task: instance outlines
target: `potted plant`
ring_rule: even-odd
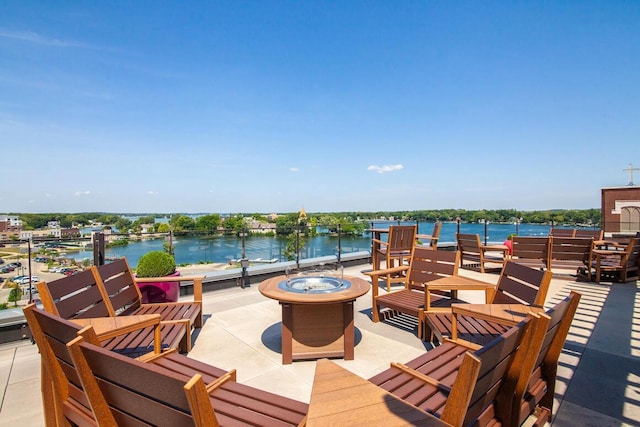
[[[176,270],[176,263],[174,257],[163,251],[152,251],[143,255],[139,260],[136,269],[136,278],[179,276],[180,272]],[[171,302],[175,302],[178,300],[180,283],[177,281],[173,282],[159,281],[157,282],[151,282],[137,283],[142,295],[142,303]]]
[[[508,255],[511,256],[513,251],[513,246],[512,237],[516,235],[515,233],[512,233],[508,235],[506,240],[502,243],[508,248]]]

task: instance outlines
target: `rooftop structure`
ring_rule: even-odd
[[[637,398],[640,367],[640,344],[634,331],[640,315],[637,282],[596,285],[557,277],[553,279],[545,305],[553,305],[574,290],[583,295],[560,360],[552,426],[596,425],[601,426],[640,425],[640,402]],[[280,333],[281,312],[278,303],[261,295],[257,283],[243,289],[236,287],[204,293],[205,326],[197,333],[194,347],[188,356],[225,369],[236,368],[239,382],[307,402],[310,398],[316,361],[297,361],[289,365],[281,364]],[[390,362],[405,362],[432,348],[431,344],[416,338],[414,320],[400,316],[391,321],[376,323],[371,322],[371,293],[356,299],[355,310],[356,341],[354,361],[334,360],[337,364],[364,378],[369,378],[387,368]],[[0,345],[0,426],[41,426],[43,421],[40,387],[40,359],[36,346],[27,341]],[[460,274],[494,283],[499,279],[497,274],[460,270]],[[458,296],[471,302],[482,302],[483,292],[469,291]],[[346,268],[344,274],[366,278],[360,272],[365,265]]]

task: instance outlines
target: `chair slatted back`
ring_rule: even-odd
[[[190,380],[188,376],[169,371],[150,364],[145,364],[134,359],[130,359],[78,339],[70,343],[69,347],[73,358],[80,371],[82,379],[94,412],[98,414],[102,425],[132,426],[137,425],[191,425],[195,424],[185,390],[185,384]],[[207,401],[211,414],[213,410]]]
[[[574,237],[579,238],[590,238],[594,240],[602,240],[604,237],[604,230],[598,230],[580,229],[576,229],[574,235]]]
[[[549,233],[550,236],[559,237],[575,237],[575,235],[576,229],[568,228],[551,228],[550,232]]]
[[[477,254],[478,260],[480,259],[481,247],[482,246],[479,234],[474,234],[456,233],[456,239],[458,247],[458,250],[464,254]]]
[[[503,267],[491,304],[518,304],[537,305],[542,306],[546,298],[552,275],[550,271],[543,271],[525,266],[512,261],[507,261]]]
[[[41,282],[37,284],[38,289],[42,303],[46,311],[57,315],[66,319],[100,317],[114,316],[109,305],[105,303],[104,295],[99,284],[100,279],[91,268],[79,273],[49,282]]]
[[[625,258],[627,258],[622,261],[628,272],[629,271],[634,270],[638,270],[640,258],[640,238],[634,236],[630,241],[627,247]]]
[[[415,225],[393,225],[389,227],[388,245],[386,249],[390,255],[402,254],[412,250],[415,244],[416,234],[417,229]]]
[[[514,259],[523,260],[530,260],[540,262],[540,265],[549,265],[549,259],[551,246],[549,237],[512,236],[512,255]]]
[[[41,355],[43,365],[45,369],[42,373],[42,389],[43,395],[51,393],[50,399],[55,408],[50,407],[45,403],[45,419],[57,419],[56,423],[60,425],[65,418],[79,425],[86,423],[92,424],[95,422],[91,413],[89,402],[84,392],[73,361],[66,347],[66,343],[77,338],[80,333],[90,342],[97,343],[97,338],[91,328],[83,328],[58,316],[37,308],[33,303],[23,309],[26,318]]]
[[[548,327],[531,371],[540,370],[540,375],[546,383],[546,393],[537,401],[534,395],[528,395],[525,400],[526,387],[531,387],[530,378],[522,376],[517,383],[512,407],[517,408],[512,415],[515,425],[521,425],[524,421],[533,411],[538,403],[552,412],[558,362],[572,322],[578,307],[581,295],[575,291],[571,291],[570,295],[565,298],[545,313],[549,318]]]
[[[439,240],[440,232],[441,234],[442,223],[440,222],[435,222],[434,225],[431,235],[429,238],[429,242],[428,246],[432,249],[436,249]]]
[[[427,247],[416,246],[411,259],[407,282],[409,288],[414,289],[424,289],[424,284],[443,277],[454,275],[458,274],[459,256],[457,251],[434,250]]]
[[[551,242],[551,251],[554,260],[567,260],[584,262],[585,266],[588,263],[590,252],[594,239],[590,237],[554,237],[556,236],[550,238]]]
[[[507,420],[511,418],[511,401],[516,385],[516,379],[524,372],[527,377],[533,363],[526,356],[533,350],[538,351],[548,324],[548,318],[529,316],[524,320],[472,354],[481,361],[477,380],[470,399],[463,425],[469,425],[475,420],[482,418],[482,414],[489,408],[496,412],[496,417],[500,420]]]
[[[113,262],[96,267],[96,270],[104,285],[108,299],[114,311],[120,315],[125,315],[135,310],[140,307],[142,300],[142,296],[131,273],[128,263],[124,257]]]

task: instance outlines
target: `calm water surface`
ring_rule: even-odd
[[[174,237],[173,242],[177,264],[195,264],[201,262],[223,263],[242,258],[242,242],[241,238],[220,236],[221,237]],[[259,236],[250,236],[245,238],[245,253],[247,258],[251,260],[259,259],[285,261],[284,251],[286,247],[286,238]],[[131,242],[128,246],[105,249],[107,258],[118,257],[126,257],[132,267],[136,265],[141,255],[154,250],[163,250],[164,239]],[[338,237],[322,235],[310,239],[299,256],[303,259],[338,254]],[[487,243],[501,243],[511,234],[516,233],[516,224],[486,224]],[[371,235],[367,231],[362,237],[341,237],[340,244],[342,253],[369,251]],[[524,236],[547,236],[550,229],[549,225],[518,224],[517,233]],[[457,229],[457,223],[443,223],[439,243],[454,242]],[[479,234],[484,243],[485,224],[460,224],[460,233]],[[431,234],[434,223],[419,223],[419,234]],[[85,251],[69,255],[76,259],[93,258],[92,252]],[[374,228],[385,228],[398,222],[380,221],[373,223]]]

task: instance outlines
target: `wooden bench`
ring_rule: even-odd
[[[186,276],[155,278],[135,278],[125,258],[122,258],[111,263],[100,266],[96,269],[103,284],[104,296],[108,301],[115,315],[160,314],[162,322],[184,322],[186,330],[185,347],[181,347],[182,351],[188,352],[191,348],[191,332],[193,328],[200,328],[203,324],[202,297],[202,276]],[[158,303],[143,303],[141,293],[136,283],[149,282],[155,281],[193,281],[193,301]]]
[[[517,325],[486,345],[474,351],[463,345],[448,341],[405,364],[393,363],[390,368],[371,378],[371,382],[390,392],[406,402],[435,415],[453,426],[477,425],[481,427],[502,423],[506,426],[511,418],[511,398],[515,390],[517,380],[527,361],[527,354],[538,350],[548,323],[548,319],[531,315]]]
[[[192,425],[201,426],[238,425],[275,426],[297,426],[304,422],[308,409],[308,404],[235,382],[230,376],[222,377],[208,385],[198,372],[191,376],[175,373],[110,352],[100,347],[84,342],[81,336],[68,344],[74,362],[91,407],[99,424],[116,426],[143,423],[151,425]]]
[[[559,237],[571,237],[590,238],[596,240],[602,240],[604,236],[604,230],[587,229],[573,228],[569,229],[565,228],[551,228],[548,236]]]
[[[553,236],[549,238],[551,247],[547,268],[552,271],[560,269],[571,269],[576,271],[583,270],[588,265],[590,253],[593,245],[594,239],[590,237],[559,237]]]
[[[551,241],[549,237],[512,236],[512,255],[510,259],[511,261],[534,268],[545,268],[550,264],[551,248]]]
[[[581,237],[559,236],[556,235],[552,236],[539,237],[529,236],[512,236],[512,261],[534,268],[538,268],[547,269],[555,273],[559,270],[568,269],[576,270],[576,273],[585,269],[588,264],[590,252],[592,248],[594,240],[589,237]]]
[[[131,277],[125,259],[105,266],[103,273],[111,278],[106,286],[95,266],[80,273],[49,282],[41,282],[36,285],[45,310],[65,319],[80,319],[136,315],[159,314],[162,320],[160,329],[162,349],[178,348],[183,352],[188,352],[191,347],[191,329],[201,323],[202,308],[201,295],[201,277],[181,277],[181,280],[194,280],[194,302],[187,302],[152,304],[141,304],[141,295],[135,284],[125,285]],[[154,350],[154,328],[149,327],[103,341],[102,344],[105,348],[136,357]],[[115,272],[120,274],[111,276]]]
[[[45,422],[47,426],[66,425],[70,422],[79,425],[96,425],[90,407],[72,360],[69,355],[65,345],[80,335],[88,342],[98,345],[99,340],[92,327],[82,327],[73,322],[37,308],[35,304],[30,304],[23,309],[26,318],[40,353],[42,362],[41,381]],[[185,375],[201,374],[206,382],[215,382],[219,377],[230,376],[235,381],[235,371],[226,371],[179,354],[173,350],[159,354],[149,354],[139,359],[170,372]]]

